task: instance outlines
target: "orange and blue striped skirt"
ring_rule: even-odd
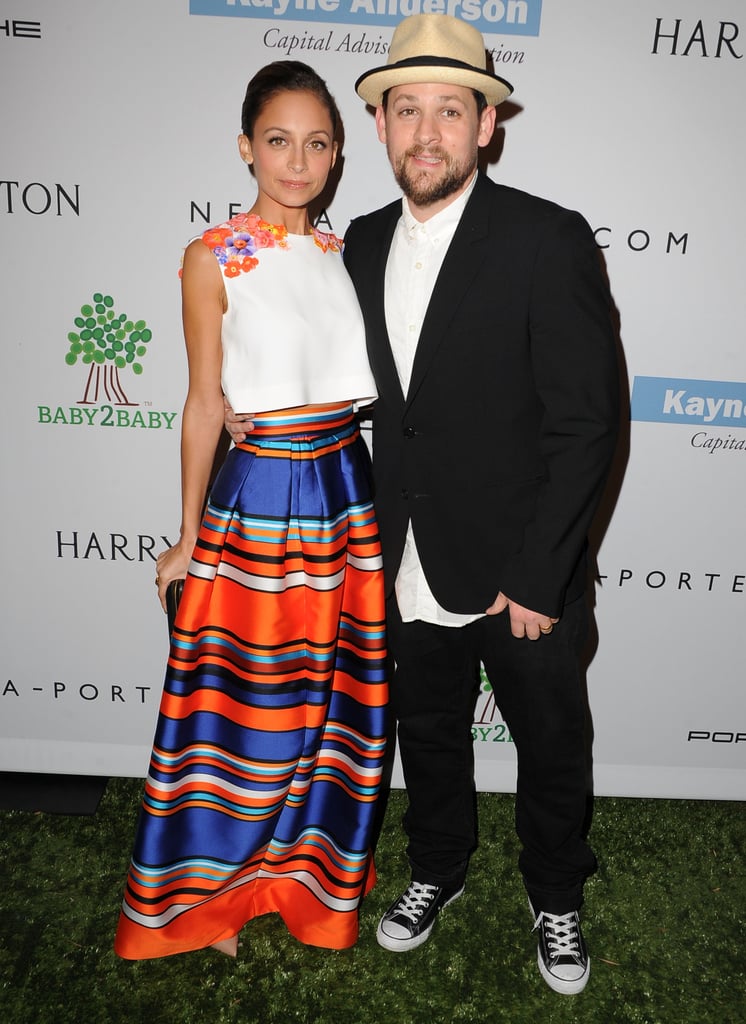
[[[349,404],[258,415],[252,433],[229,453],[211,492],[173,631],[165,683],[145,792],[115,945],[118,954],[129,959],[158,957],[208,946],[237,934],[252,917],[279,912],[291,934],[306,944],[337,949],[351,946],[358,936],[358,905],[376,879],[369,845],[385,747],[386,702],[384,604],[380,546],[370,493],[370,461]]]

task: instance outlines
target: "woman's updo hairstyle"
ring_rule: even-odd
[[[332,124],[332,138],[336,137],[339,123],[339,115],[336,104],[325,82],[310,66],[298,61],[284,60],[271,63],[259,70],[249,82],[242,108],[241,125],[242,133],[252,140],[255,124],[265,106],[278,94],[287,91],[303,91],[312,93],[327,108]]]

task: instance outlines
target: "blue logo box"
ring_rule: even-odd
[[[190,0],[189,14],[199,15],[255,18],[278,21],[317,22],[385,26],[396,26],[405,16],[422,13],[447,13],[460,18],[487,34],[539,36],[542,0]]]
[[[684,425],[701,424],[732,427],[746,427],[746,383],[642,376],[634,378],[631,406],[631,420],[652,422],[679,423]]]

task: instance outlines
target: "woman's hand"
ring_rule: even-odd
[[[158,589],[158,597],[165,613],[166,609],[166,592],[169,584],[175,579],[185,579],[186,577],[194,545],[188,545],[180,541],[172,547],[160,553],[156,560],[156,585]]]

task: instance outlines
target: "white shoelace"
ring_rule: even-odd
[[[437,893],[438,886],[413,882],[412,881],[393,912],[408,918],[415,924]]]
[[[538,929],[543,922],[546,928],[547,947],[553,957],[567,956],[576,957],[580,955],[579,938],[576,913],[572,912],[563,916],[541,912],[534,925],[534,930]]]

